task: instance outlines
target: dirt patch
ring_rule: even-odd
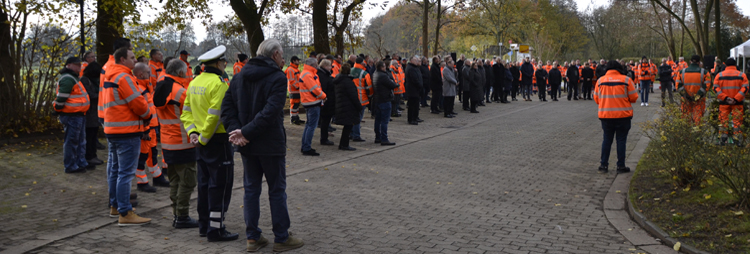
[[[711,177],[699,186],[695,186],[688,188],[679,188],[672,184],[671,176],[667,169],[657,167],[654,158],[648,156],[650,151],[657,148],[650,144],[639,163],[638,170],[631,183],[630,198],[636,209],[674,238],[685,244],[691,245],[699,249],[713,253],[750,253],[750,211],[744,211],[737,207],[727,188],[715,178]]]

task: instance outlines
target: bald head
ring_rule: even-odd
[[[135,64],[134,68],[132,70],[134,75],[139,79],[149,79],[150,77],[150,69],[148,65],[140,62]]]

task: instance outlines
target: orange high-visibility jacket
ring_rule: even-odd
[[[64,102],[53,101],[53,107],[56,112],[74,114],[85,115],[90,106],[90,102],[88,94],[85,88],[81,82],[76,80],[76,79],[72,74],[64,73],[56,83],[56,97],[63,101],[65,97]],[[60,81],[64,79],[69,79],[76,83],[73,85],[72,90],[68,93],[60,93]]]
[[[398,74],[399,72],[401,82],[399,90],[404,92],[400,93],[401,94],[405,93],[405,74],[403,66],[400,63],[398,66]]]
[[[332,77],[336,77],[339,73],[340,72],[341,64],[334,60],[332,63],[332,69],[331,73]]]
[[[294,101],[294,100],[298,101],[300,98],[299,86],[300,76],[299,66],[295,64],[290,64],[285,71],[287,78],[288,82],[288,86],[289,98]]]
[[[650,64],[646,63],[643,63],[639,65],[635,65],[634,70],[636,82],[645,81],[650,81],[652,80],[652,76],[655,75],[655,74],[652,69]]]
[[[394,80],[399,86],[400,87],[394,88],[394,94],[401,94],[405,93],[404,85],[404,81],[401,76],[399,70],[400,72],[400,68],[397,66],[390,66],[390,73]]]
[[[80,75],[79,73],[79,78],[83,76],[84,72],[84,71],[88,65],[90,63],[83,61],[81,64]]]
[[[233,75],[237,75],[241,70],[244,67],[245,63],[241,62],[237,61],[239,62],[235,62],[233,66]]]
[[[636,102],[638,95],[632,80],[626,76],[621,74],[616,70],[608,70],[605,76],[601,77],[597,82],[594,93],[594,100],[599,105],[598,116],[601,119],[609,119],[632,118],[633,114],[633,109],[631,104]]]
[[[371,97],[374,91],[373,90],[372,81],[369,74],[363,65],[355,63],[354,67],[351,71],[351,75],[354,77],[353,80],[357,88],[358,97],[362,106],[369,105],[369,97]]]
[[[162,62],[156,62],[152,60],[149,60],[149,66],[151,71],[150,80],[152,86],[155,86],[156,82],[158,82],[158,79],[161,73],[164,72],[164,63]]]
[[[97,107],[98,112],[98,116],[103,122],[104,116],[103,105],[103,100],[101,99],[103,96],[104,89],[103,88],[105,82],[107,71],[111,66],[116,64],[115,60],[113,55],[109,55],[109,59],[108,60],[102,67],[101,73],[100,76],[100,82],[99,99]],[[135,80],[135,78],[132,79]]]
[[[193,72],[190,63],[187,61],[182,61],[187,65],[186,70],[186,75],[189,82],[193,80]],[[181,58],[180,60],[182,60]]]
[[[301,103],[304,106],[313,106],[321,104],[326,97],[326,94],[322,91],[317,74],[317,69],[307,65],[303,66],[303,71],[300,77],[299,86],[299,91]]]
[[[186,96],[186,89],[178,82],[184,78],[175,77],[171,75],[167,75],[167,77],[175,80],[171,88],[171,93],[167,96],[165,105],[156,108],[160,126],[160,132],[162,148],[166,150],[184,150],[194,148],[194,145],[190,142],[186,131],[180,119],[180,117]]]
[[[142,92],[143,97],[147,100],[151,114],[151,118],[148,126],[153,128],[158,126],[158,119],[156,109],[153,100],[154,88],[150,82],[150,80],[137,79],[137,83],[139,88]]]
[[[737,66],[726,66],[725,70],[717,75],[714,81],[714,87],[718,95],[718,98],[723,104],[727,97],[733,98],[740,103],[735,104],[737,105],[742,104],[745,98],[745,93],[750,89],[747,76],[743,73],[737,70]]]
[[[696,63],[688,68],[682,70],[677,76],[676,88],[681,91],[681,90],[685,90],[688,96],[693,97],[697,95],[701,96],[705,95],[710,83],[710,74],[702,68],[700,68]]]
[[[148,122],[144,125],[144,120],[148,121],[152,118],[152,113],[149,108],[149,104],[136,83],[136,79],[131,73],[131,69],[123,65],[115,64],[110,66],[105,77],[105,82],[100,99],[103,103],[104,131],[108,137],[129,136],[141,136],[148,128]]]
[[[655,82],[656,75],[658,72],[658,67],[654,64],[650,64],[651,71],[651,81],[652,83]]]

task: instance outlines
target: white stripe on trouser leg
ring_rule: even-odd
[[[145,170],[137,169],[136,172],[137,183],[140,184],[146,184],[149,182]]]
[[[209,226],[213,228],[221,228],[221,223],[219,222],[214,221],[210,221],[210,222]]]
[[[221,212],[212,212],[214,211],[210,212],[210,218],[222,219],[221,218]]]
[[[157,165],[152,167],[148,166],[146,167],[151,175],[157,177],[155,176],[160,176],[162,174],[161,169],[161,168]]]

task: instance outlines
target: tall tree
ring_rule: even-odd
[[[124,30],[123,24],[127,9],[135,7],[127,5],[131,1],[117,1],[97,0],[96,36],[97,40],[96,46],[97,62],[102,63],[106,63],[108,59],[108,56],[114,53],[114,48],[113,48],[115,39],[122,37]]]
[[[328,27],[328,1],[324,0],[312,0],[312,16],[314,39],[314,48],[317,53],[330,54],[330,43]]]
[[[362,5],[366,0],[351,0],[347,5],[347,2],[343,0],[332,0],[334,5],[333,10],[333,14],[328,18],[329,24],[334,30],[333,42],[336,48],[336,55],[343,55],[346,48],[344,41],[344,37],[345,33],[349,27],[352,19],[356,16],[356,18],[360,18]],[[350,43],[352,43],[353,38],[350,38]],[[338,16],[340,12],[341,17]]]
[[[422,54],[425,58],[428,54],[429,46],[429,37],[428,39],[429,34],[428,29],[429,29],[428,25],[429,17],[430,1],[428,0],[424,0],[422,4],[423,11],[422,26]]]
[[[247,38],[247,40],[250,46],[250,53],[254,58],[258,47],[265,39],[262,26],[263,18],[265,15],[269,14],[271,9],[268,7],[272,4],[270,0],[262,0],[260,6],[256,5],[255,0],[230,0],[230,4],[235,12],[235,14],[240,20],[243,25]]]
[[[708,45],[710,17],[711,11],[714,6],[714,2],[719,0],[706,0],[706,8],[702,9],[699,9],[698,2],[697,0],[690,0],[690,5],[692,13],[693,22],[695,26],[695,35],[687,25],[689,24],[686,20],[678,15],[666,4],[661,0],[650,0],[658,5],[678,21],[688,35],[698,55],[703,56],[708,53]]]

